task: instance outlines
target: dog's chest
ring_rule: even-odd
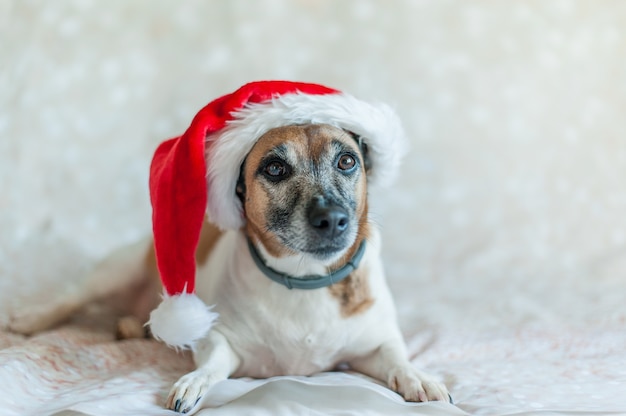
[[[270,280],[258,270],[249,256],[239,254],[246,248],[245,241],[233,233],[227,233],[218,244],[208,263],[199,272],[200,278],[197,289],[198,294],[208,305],[215,305],[215,311],[220,314],[215,330],[222,333],[241,360],[241,366],[234,376],[245,376],[263,378],[279,375],[307,375],[322,371],[330,370],[353,354],[371,347],[363,337],[375,313],[371,310],[357,316],[348,318],[342,316],[338,299],[326,288],[311,290],[290,290]],[[232,253],[239,253],[234,258]]]
[[[278,296],[266,298],[267,302],[257,302],[239,313],[234,319],[224,316],[224,326],[228,326],[227,337],[231,345],[242,358],[241,375],[256,377],[267,377],[286,374],[295,375],[308,375],[316,372],[333,369],[339,361],[343,360],[346,346],[350,343],[351,331],[347,329],[348,322],[340,316],[336,302],[324,289],[315,293],[301,293],[290,291],[283,297]]]

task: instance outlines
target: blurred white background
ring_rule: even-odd
[[[626,283],[626,2],[614,1],[346,1],[314,0],[284,1],[106,1],[82,0],[36,1],[0,0],[0,287],[13,304],[34,291],[49,296],[80,279],[91,262],[151,231],[147,186],[148,164],[158,142],[183,132],[197,110],[211,100],[255,79],[285,79],[324,83],[365,99],[385,101],[396,107],[413,144],[396,187],[373,197],[377,220],[384,228],[386,265],[405,328],[415,321],[431,327],[486,328],[516,325],[569,324],[618,325],[626,323],[623,295]]]

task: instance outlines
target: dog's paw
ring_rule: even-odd
[[[188,413],[218,380],[205,371],[199,369],[185,375],[176,382],[170,391],[165,407],[172,410],[182,413]]]
[[[389,388],[399,393],[406,401],[415,402],[438,401],[449,401],[449,394],[447,388],[428,374],[422,372],[411,366],[394,369],[390,372],[388,378],[388,384]]]
[[[132,316],[121,317],[117,322],[116,337],[121,340],[125,339],[142,338],[146,337],[146,333],[145,329],[140,321],[136,317]]]

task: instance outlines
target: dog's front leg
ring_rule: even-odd
[[[225,337],[214,329],[207,337],[199,342],[194,351],[194,360],[197,366],[196,370],[183,376],[175,383],[170,392],[166,404],[167,408],[183,413],[189,412],[206,393],[213,386],[218,382],[226,379],[239,368],[240,360],[233,350]]]
[[[383,344],[369,355],[352,360],[349,364],[352,369],[387,383],[388,387],[402,395],[406,401],[423,402],[432,400],[449,401],[449,395],[446,387],[431,376],[418,370],[409,362],[403,341],[394,339]]]

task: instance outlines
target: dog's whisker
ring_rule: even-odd
[[[300,274],[299,273],[304,262],[306,257],[304,253],[301,253],[299,257],[298,263],[296,269],[296,273]]]

